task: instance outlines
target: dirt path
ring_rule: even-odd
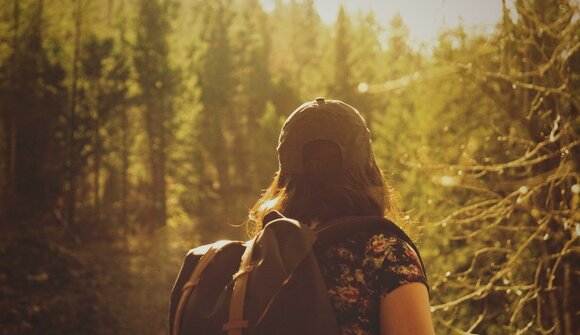
[[[154,234],[142,234],[129,237],[124,241],[119,241],[113,245],[100,243],[93,244],[84,249],[88,257],[92,257],[96,266],[105,276],[99,291],[99,305],[115,318],[115,323],[108,329],[102,324],[98,334],[124,334],[167,335],[167,316],[169,295],[183,256],[195,242],[186,242],[191,233],[178,233],[173,229],[167,229]]]
[[[92,235],[80,236],[72,234],[60,225],[41,218],[14,220],[0,227],[0,335],[135,335],[167,335],[168,302],[171,289],[184,256],[190,248],[227,236],[208,236],[202,242],[198,236],[199,232],[193,224],[185,224],[179,227],[167,227],[155,233],[143,233],[124,236],[111,232],[98,231]]]

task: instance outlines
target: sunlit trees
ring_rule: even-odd
[[[234,101],[236,82],[233,73],[233,64],[232,43],[230,34],[232,22],[234,15],[230,1],[215,1],[210,5],[204,6],[198,14],[202,24],[199,32],[201,39],[199,62],[196,67],[201,92],[200,101],[202,108],[196,121],[197,138],[203,150],[202,154],[206,164],[202,167],[208,177],[215,195],[226,205],[223,210],[227,212],[233,196],[231,189],[233,175],[231,174],[233,136],[231,127],[235,126]]]
[[[83,46],[83,52],[81,56],[81,71],[84,79],[80,89],[84,99],[82,106],[87,117],[87,133],[82,137],[86,138],[89,150],[86,154],[90,156],[92,163],[93,218],[95,223],[99,225],[103,210],[101,204],[104,191],[103,169],[107,172],[106,179],[115,178],[119,169],[108,164],[106,168],[103,167],[103,162],[114,146],[108,141],[107,137],[114,138],[113,133],[118,131],[119,118],[114,118],[120,111],[120,106],[125,105],[126,95],[128,90],[127,83],[129,72],[127,61],[116,46],[113,37],[101,38],[93,35],[88,37]],[[111,203],[109,196],[106,202]]]
[[[401,194],[403,204],[405,209],[422,208],[422,200],[426,192],[425,184],[428,180],[415,164],[410,164],[410,157],[423,145],[430,143],[423,140],[427,125],[434,125],[425,119],[434,113],[432,108],[435,103],[431,98],[437,98],[437,92],[428,98],[425,93],[433,83],[423,80],[435,66],[421,66],[422,56],[408,45],[409,31],[401,16],[397,13],[391,20],[386,28],[386,38],[384,51],[377,58],[377,64],[373,69],[375,79],[362,82],[360,87],[365,96],[374,97],[374,111],[369,116],[371,129],[375,137],[374,143],[377,157],[387,174]],[[412,213],[415,218],[418,213]]]
[[[352,29],[350,19],[347,15],[342,5],[339,10],[336,22],[333,51],[332,56],[333,56],[332,79],[328,82],[330,94],[334,97],[338,97],[345,101],[352,101],[355,94],[357,85],[352,76],[352,52],[355,47],[352,40]]]
[[[237,176],[234,180],[232,191],[246,199],[259,194],[257,190],[264,186],[264,175],[269,176],[272,171],[265,171],[264,167],[270,167],[259,154],[261,151],[258,147],[270,144],[261,142],[258,135],[261,131],[259,122],[265,112],[270,92],[270,74],[268,66],[268,58],[270,50],[270,39],[268,18],[257,0],[245,0],[240,3],[232,28],[231,37],[233,42],[234,66],[234,71],[236,78],[236,86],[233,110],[238,115],[231,120],[235,123],[232,128],[234,136],[234,144],[232,149],[239,155],[234,164]]]
[[[378,159],[400,193],[405,212],[400,222],[419,220],[421,250],[429,270],[434,314],[439,333],[537,333],[572,334],[579,327],[573,297],[577,296],[575,260],[577,256],[579,183],[578,179],[579,29],[578,6],[574,1],[516,0],[511,8],[504,4],[504,15],[492,35],[474,33],[461,26],[442,31],[429,50],[414,45],[401,14],[383,26],[372,13],[351,13],[341,8],[334,22],[323,22],[312,0],[275,1],[268,12],[259,0],[143,0],[133,1],[77,0],[69,2],[10,0],[0,5],[0,222],[38,215],[48,219],[38,223],[61,234],[74,228],[74,242],[88,241],[93,235],[120,238],[121,232],[156,231],[161,235],[177,227],[190,227],[195,233],[181,237],[189,247],[194,241],[243,236],[243,229],[228,228],[228,223],[241,224],[249,207],[277,168],[275,148],[282,120],[298,105],[319,95],[346,101],[359,109],[369,122]]]
[[[51,209],[57,200],[62,180],[59,175],[60,169],[59,163],[62,158],[55,135],[57,128],[58,119],[63,114],[65,90],[63,84],[65,73],[60,61],[53,58],[59,56],[59,41],[49,41],[44,37],[45,19],[43,2],[14,1],[6,4],[7,29],[2,33],[6,38],[2,43],[0,89],[0,102],[2,106],[1,123],[2,147],[0,184],[2,188],[2,195],[0,213],[17,207]],[[50,47],[50,42],[55,43]]]
[[[166,153],[169,133],[166,128],[169,121],[172,116],[172,91],[176,85],[177,73],[171,69],[168,59],[169,48],[168,41],[169,27],[167,15],[168,2],[160,3],[156,0],[152,1],[143,1],[139,2],[139,13],[137,25],[137,37],[134,62],[138,77],[138,81],[141,92],[139,99],[145,111],[145,119],[148,147],[148,157],[150,172],[150,187],[148,191],[151,211],[149,218],[153,227],[165,225],[167,219],[166,186]]]
[[[497,48],[488,54],[492,62],[473,61],[467,64],[458,64],[463,80],[475,83],[483,94],[487,112],[491,114],[475,131],[479,135],[481,126],[488,128],[486,137],[470,136],[461,156],[438,181],[444,187],[454,187],[461,204],[438,224],[442,230],[450,233],[447,257],[455,258],[447,272],[435,281],[434,288],[442,296],[434,307],[438,321],[451,329],[480,333],[512,333],[573,334],[577,328],[572,297],[579,295],[574,283],[574,268],[578,235],[577,215],[578,193],[578,145],[577,126],[579,93],[576,86],[578,37],[579,25],[573,17],[579,8],[565,0],[557,3],[516,1],[517,21],[511,18],[507,9],[496,40]],[[470,90],[465,96],[470,98],[474,95]]]

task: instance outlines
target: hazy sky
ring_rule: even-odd
[[[502,12],[501,0],[315,0],[318,11],[324,21],[330,23],[335,21],[341,2],[349,12],[354,13],[361,10],[365,12],[371,9],[384,27],[398,11],[410,30],[411,41],[416,43],[428,42],[436,37],[438,32],[444,27],[456,27],[461,19],[467,29],[476,26],[482,29],[490,30],[500,20]],[[272,10],[274,0],[261,0],[267,10]],[[513,1],[508,0],[508,4]]]

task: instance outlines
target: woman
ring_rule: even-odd
[[[273,210],[312,226],[319,225],[334,219],[350,216],[387,216],[396,221],[398,212],[393,202],[393,194],[375,160],[371,145],[370,133],[364,120],[356,109],[340,101],[317,98],[316,101],[305,103],[293,112],[283,126],[278,145],[279,169],[272,183],[250,212],[250,229],[254,233],[260,230],[263,217]],[[361,231],[326,249],[318,255],[320,265],[337,319],[342,334],[434,334],[430,311],[426,276],[422,271],[418,257],[408,244],[387,231],[379,234]]]

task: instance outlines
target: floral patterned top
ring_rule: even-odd
[[[338,243],[323,249],[318,256],[321,269],[342,335],[380,334],[379,311],[379,301],[383,295],[406,283],[415,282],[421,282],[427,285],[426,277],[421,268],[421,264],[417,255],[410,245],[389,232],[377,234],[360,232]]]

